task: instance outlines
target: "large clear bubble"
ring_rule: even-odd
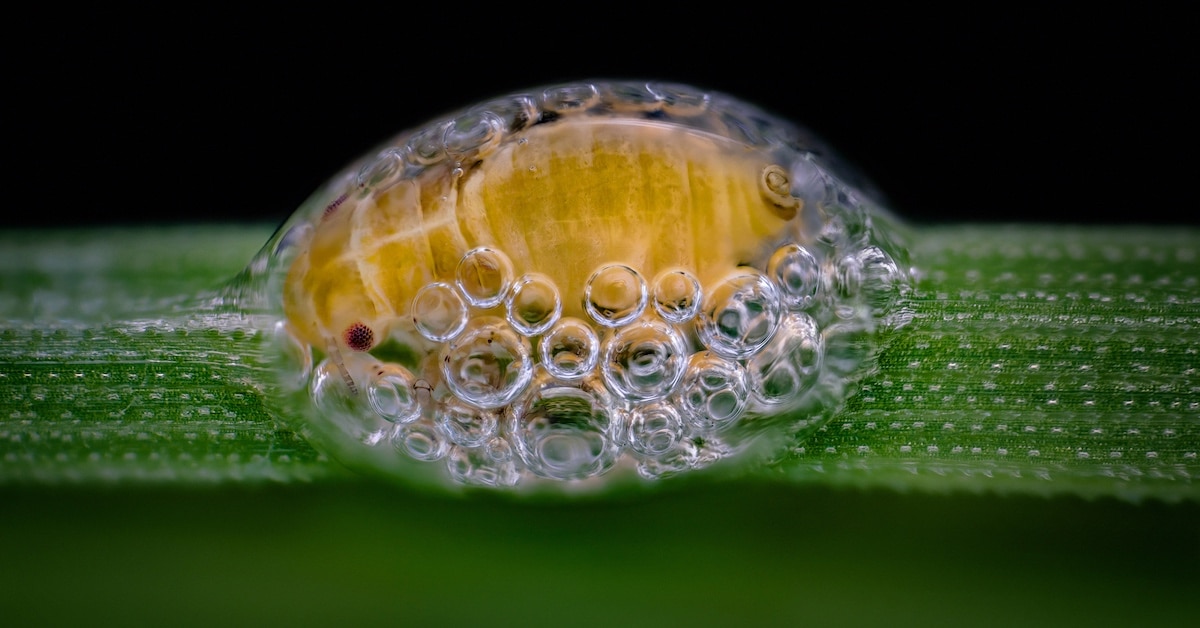
[[[265,348],[276,375],[266,389],[272,413],[346,464],[418,482],[487,487],[604,486],[615,478],[654,480],[745,457],[758,443],[797,440],[796,426],[817,426],[835,412],[893,330],[904,324],[913,275],[895,219],[850,181],[862,181],[808,133],[732,97],[673,84],[589,81],[495,98],[399,135],[332,178],[277,233],[247,270],[240,304],[272,330]]]

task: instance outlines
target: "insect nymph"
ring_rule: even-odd
[[[886,318],[907,281],[893,246],[876,237],[866,204],[820,162],[822,153],[798,131],[743,103],[683,86],[604,82],[562,86],[494,100],[403,136],[333,181],[291,225],[282,300],[287,338],[304,354],[324,358],[300,380],[315,402],[311,421],[331,423],[370,446],[390,441],[402,454],[420,460],[447,459],[450,476],[467,483],[512,485],[525,476],[574,481],[602,474],[625,461],[649,478],[701,466],[737,450],[757,428],[813,409],[867,356],[865,348],[842,351],[826,364],[827,347],[855,347]]]

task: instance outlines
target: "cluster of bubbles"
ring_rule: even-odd
[[[625,83],[586,84],[495,100],[412,133],[339,179],[321,199],[338,198],[347,178],[368,192],[447,160],[456,164],[477,157],[527,126],[572,115],[640,116],[690,126],[767,149],[789,167],[790,193],[805,203],[790,240],[775,243],[762,264],[742,266],[708,286],[687,269],[677,267],[650,277],[624,263],[597,267],[583,287],[582,317],[564,316],[563,295],[578,292],[534,271],[517,276],[509,256],[493,247],[474,248],[460,258],[453,279],[426,284],[413,298],[410,312],[417,339],[395,339],[363,354],[306,346],[283,320],[277,323],[281,383],[272,394],[306,417],[304,429],[352,457],[366,448],[382,466],[406,466],[408,461],[439,464],[453,480],[467,485],[512,486],[537,480],[582,481],[625,466],[650,479],[704,467],[748,447],[759,433],[801,425],[837,405],[876,349],[880,332],[906,322],[902,299],[911,281],[901,248],[880,230],[877,210],[852,187],[830,172],[830,155],[801,132],[733,99],[680,86]],[[314,204],[268,246],[273,263],[282,266],[327,202]]]

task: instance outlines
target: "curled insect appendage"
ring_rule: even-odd
[[[792,127],[732,97],[682,86],[625,82],[589,82],[499,98],[402,135],[333,178],[269,242],[265,302],[275,304],[277,384],[270,388],[271,410],[347,464],[450,483],[504,487],[552,483],[592,486],[614,476],[660,478],[731,459],[799,425],[815,425],[836,410],[900,316],[912,278],[902,245],[879,228],[881,209],[820,163],[825,152]],[[865,341],[849,345],[825,337],[853,333]]]

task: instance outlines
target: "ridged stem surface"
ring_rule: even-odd
[[[815,431],[795,435],[789,451],[761,472],[766,476],[833,485],[882,486],[938,491],[962,489],[1041,494],[1067,493],[1131,498],[1197,499],[1200,468],[1200,284],[1200,233],[1193,229],[962,225],[914,228],[912,257],[921,275],[911,299],[912,321],[889,338],[872,372],[834,418]],[[231,308],[196,307],[239,270],[266,237],[266,229],[242,228],[164,228],[117,231],[6,233],[0,242],[0,483],[191,482],[306,481],[349,476],[345,470],[267,416],[261,393],[264,333]]]

